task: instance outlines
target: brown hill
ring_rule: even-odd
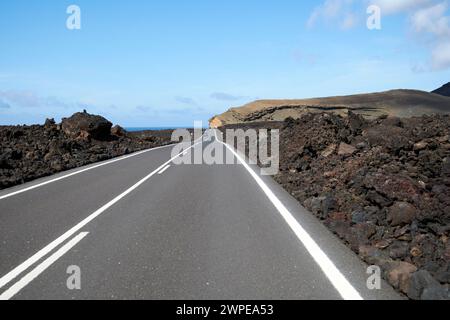
[[[445,96],[450,97],[450,82],[449,82],[438,89],[432,92],[434,93]]]
[[[233,108],[222,114],[214,117],[210,121],[210,127],[219,127],[229,124],[236,124],[250,122],[273,121],[282,121],[289,117],[298,118],[306,113],[313,112],[322,112],[327,111],[346,116],[348,111],[352,111],[369,119],[373,119],[383,115],[402,117],[407,117],[418,116],[426,114],[450,114],[450,97],[446,97],[438,94],[414,90],[393,90],[385,92],[332,97],[295,100],[259,100],[237,108]]]

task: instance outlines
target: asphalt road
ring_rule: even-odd
[[[381,289],[371,290],[367,288],[367,266],[320,223],[269,177],[260,176],[257,168],[239,163],[232,165],[174,165],[171,157],[172,147],[164,147],[112,161],[73,170],[0,192],[0,299],[249,299],[400,299],[393,289],[382,281]],[[193,150],[214,143],[231,153],[230,149],[213,138],[212,141],[198,141]],[[73,285],[73,279],[80,279],[81,290],[67,287],[68,278]]]

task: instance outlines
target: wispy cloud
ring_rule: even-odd
[[[384,15],[405,13],[409,15],[409,22],[412,32],[419,38],[425,38],[424,42],[430,49],[430,60],[427,64],[422,63],[413,67],[413,71],[419,72],[444,70],[450,68],[450,17],[448,13],[449,7],[449,0],[399,0],[395,1],[387,0],[375,0],[375,4],[379,5]]]
[[[302,49],[297,49],[293,51],[293,58],[296,62],[300,63],[304,63],[310,65],[316,65],[321,57],[319,54],[306,52]]]
[[[388,15],[400,13],[409,12],[413,10],[422,8],[437,0],[325,0],[320,5],[316,6],[310,15],[306,25],[311,28],[320,23],[338,24],[343,29],[350,29],[356,26],[366,13],[366,8],[370,5],[376,5],[380,7],[383,15]]]
[[[9,109],[10,107],[10,105],[2,100],[0,100],[0,109]]]
[[[431,66],[433,70],[444,70],[450,68],[450,41],[449,41],[438,44],[433,50],[432,53],[432,66]]]
[[[321,22],[337,23],[341,28],[346,30],[352,28],[357,24],[358,20],[358,16],[353,9],[352,5],[355,3],[355,0],[326,0],[320,5],[315,8],[311,14],[307,22],[307,26],[310,28]]]
[[[51,97],[46,97],[42,99],[42,103],[44,103],[46,107],[65,108],[70,108],[74,106],[73,104],[67,103],[58,98],[54,96],[49,96]],[[78,103],[74,104],[77,105],[75,106],[79,106],[82,104]]]
[[[55,96],[48,96],[46,97],[37,95],[37,94],[31,91],[9,90],[0,90],[0,99],[11,107],[26,108],[36,108],[40,107],[45,108],[45,107],[52,108],[71,108],[78,107],[81,105],[77,102],[71,103],[66,102],[62,99]]]
[[[5,91],[0,91],[0,98],[6,101],[15,106],[24,107],[36,107],[40,106],[40,98],[34,93],[30,91],[24,91],[9,90]]]
[[[450,68],[450,18],[447,14],[449,7],[449,3],[447,1],[417,10],[410,19],[412,27],[416,34],[422,37],[424,36],[431,47],[431,60],[429,68],[436,71]]]
[[[358,25],[359,19],[366,13],[363,9],[372,4],[380,6],[382,17],[401,14],[406,16],[411,31],[418,38],[425,38],[427,41],[422,41],[429,50],[430,60],[427,64],[421,62],[415,66],[414,70],[423,72],[427,70],[432,71],[444,70],[450,68],[450,27],[449,0],[337,0],[325,0],[313,10],[306,25],[311,28],[320,23],[325,23],[338,24],[341,29],[350,29]]]
[[[223,101],[237,101],[246,98],[245,96],[239,96],[226,93],[222,92],[215,92],[210,95],[211,98],[216,100]]]
[[[448,2],[443,2],[430,7],[424,8],[417,11],[413,15],[411,20],[415,31],[420,32],[424,32],[429,33],[435,35],[439,37],[450,37],[449,17],[444,15],[448,8]]]
[[[189,97],[177,96],[175,98],[176,101],[181,103],[183,104],[192,105],[196,105],[196,104],[195,100]]]
[[[140,105],[136,107],[136,110],[142,112],[146,113],[148,112],[155,111],[155,108],[153,107],[141,105]]]
[[[433,0],[366,0],[366,2],[379,6],[384,14],[394,14],[403,12],[408,11],[422,7],[431,3]]]
[[[359,20],[356,14],[352,12],[349,12],[345,14],[341,23],[341,25],[340,23],[342,29],[347,30],[352,28],[356,26]]]

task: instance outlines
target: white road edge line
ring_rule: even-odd
[[[79,223],[55,240],[39,251],[34,255],[2,277],[0,280],[0,289],[14,279],[20,274],[26,270],[35,263],[52,251],[58,246],[69,238],[74,234],[112,206],[136,189],[145,182],[167,165],[180,156],[182,152],[169,160],[152,172],[125,191],[103,206]],[[195,143],[185,150],[189,150],[203,141]],[[201,140],[199,138],[195,141]]]
[[[300,224],[260,177],[256,174],[242,157],[231,147],[218,139],[216,130],[214,130],[216,140],[226,146],[236,157],[239,161],[248,171],[287,223],[322,270],[326,276],[344,300],[364,300],[358,292],[349,282],[345,277],[337,268],[331,260],[307,232]]]
[[[166,145],[168,146],[163,146],[145,150],[141,151],[128,155],[116,158],[96,165],[67,174],[60,177],[49,180],[17,191],[6,194],[7,195],[0,196],[0,200],[1,200],[23,193],[43,186],[48,184],[68,178],[78,174],[98,168],[104,166],[136,156],[152,151],[172,146],[174,145]]]
[[[158,176],[159,175],[163,174],[166,170],[170,168],[171,165],[167,165],[167,166],[162,169],[162,170],[158,172]]]
[[[0,296],[0,300],[9,300],[36,278],[54,263],[70,250],[85,237],[90,233],[87,232],[82,232],[54,253],[22,278],[2,294]]]

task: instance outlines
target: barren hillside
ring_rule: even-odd
[[[450,97],[450,82],[449,82],[438,89],[434,91],[433,92],[433,93],[445,96]]]
[[[373,119],[383,115],[403,117],[419,116],[425,114],[450,114],[450,97],[446,97],[438,94],[414,90],[393,90],[385,92],[322,98],[318,98],[295,100],[259,100],[237,108],[233,108],[222,114],[214,117],[210,121],[211,127],[218,127],[229,124],[234,124],[250,122],[273,121],[282,121],[289,117],[297,118],[309,112],[320,112],[327,111],[342,115],[346,115],[349,110],[361,115],[368,119]]]

